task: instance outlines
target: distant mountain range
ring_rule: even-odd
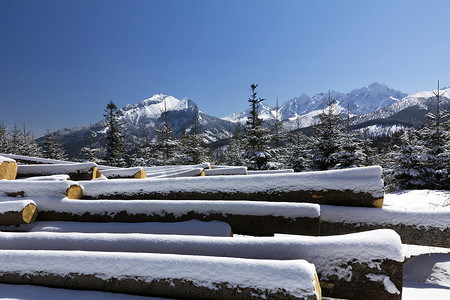
[[[425,114],[429,111],[435,111],[435,98],[433,92],[421,92],[411,96],[379,83],[373,83],[365,87],[353,90],[347,94],[334,91],[327,93],[320,93],[311,97],[304,94],[286,101],[279,107],[278,114],[284,122],[285,131],[295,129],[295,121],[299,116],[302,127],[307,127],[316,123],[319,115],[325,107],[325,103],[329,95],[337,101],[337,111],[346,112],[348,106],[352,116],[352,124],[354,128],[371,128],[375,135],[377,128],[393,128],[400,125],[418,125],[423,123]],[[169,120],[175,130],[175,136],[181,136],[182,127],[189,133],[194,116],[198,115],[199,128],[204,134],[205,143],[210,143],[225,139],[233,128],[235,122],[245,123],[249,110],[227,116],[221,119],[201,112],[195,103],[187,98],[179,100],[171,96],[157,94],[136,104],[128,104],[119,110],[119,116],[124,125],[127,144],[131,146],[138,144],[139,140],[144,136],[150,141],[157,137],[154,128],[163,122],[162,112],[166,109]],[[102,145],[105,139],[104,121],[102,120],[89,127],[64,128],[54,133],[67,151],[70,157],[78,156],[81,148],[89,143],[90,130],[94,135],[95,144]],[[269,122],[275,119],[276,113],[276,108],[262,104],[261,117]],[[450,89],[445,89],[442,104],[442,109],[449,108]],[[38,142],[42,143],[44,139],[40,138]]]

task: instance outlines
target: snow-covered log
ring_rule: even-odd
[[[56,196],[63,197],[67,197],[71,199],[81,199],[83,191],[81,186],[76,183],[72,181],[31,181],[25,180],[17,179],[13,181],[6,181],[4,180],[0,181],[0,196],[19,197],[32,197],[36,196],[43,197],[41,196],[47,197]]]
[[[205,176],[209,176],[226,175],[247,175],[247,167],[236,167],[231,166],[227,167],[221,167],[217,168],[205,169]]]
[[[209,169],[211,168],[211,164],[209,163],[200,163],[202,164],[190,165],[169,165],[161,166],[145,167],[147,173],[152,173],[156,171],[172,171],[186,169],[198,168]]]
[[[71,180],[89,180],[101,177],[101,174],[97,167],[96,163],[75,163],[71,164],[49,164],[27,165],[18,165],[17,176],[18,178],[38,176],[47,176],[52,175],[65,174],[69,175]]]
[[[401,239],[393,230],[376,230],[368,232],[337,236],[323,237],[294,236],[290,235],[271,237],[240,238],[149,235],[50,233],[2,233],[0,247],[12,249],[39,249],[138,252],[227,257],[267,260],[289,260],[304,259],[315,265],[321,283],[323,294],[337,298],[352,299],[401,299],[402,281],[403,281],[402,266],[403,259]],[[373,281],[374,278],[382,278],[381,281]]]
[[[0,156],[0,180],[4,179],[9,180],[13,180],[16,178],[17,172],[17,164],[15,160],[7,157]]]
[[[390,208],[385,208],[374,210],[365,208],[351,207],[342,207],[323,205],[321,207],[321,216],[320,235],[331,235],[352,233],[383,228],[395,230],[400,236],[403,243],[408,244],[442,247],[450,248],[450,211],[438,211],[410,210]]]
[[[194,200],[246,200],[292,202],[301,202],[353,206],[382,207],[384,193],[381,166],[328,171],[308,172],[288,174],[223,176],[219,177],[209,176],[190,178],[181,178],[159,179],[100,181],[82,182],[85,199],[158,199],[179,200],[183,199]]]
[[[27,224],[34,221],[36,218],[38,213],[36,205],[33,200],[18,200],[14,201],[0,201],[0,225],[12,225]]]
[[[148,178],[165,178],[186,177],[205,176],[205,169],[201,168],[192,168],[188,169],[184,169],[176,170],[171,172],[153,173],[147,175]]]
[[[141,179],[146,178],[146,172],[144,168],[142,167],[134,167],[132,168],[122,168],[112,169],[102,170],[101,173],[109,179],[126,178],[132,178]]]
[[[250,170],[248,171],[248,175],[259,175],[276,174],[285,174],[294,173],[294,170],[292,169],[283,169],[279,170]]]
[[[263,297],[267,299],[319,299],[320,291],[316,281],[314,265],[302,260],[281,261],[180,255],[137,253],[68,251],[0,250],[0,282],[5,283],[41,285],[55,287],[77,289],[96,290],[175,298],[206,299],[254,299]]]
[[[213,236],[228,237],[232,235],[231,227],[226,223],[218,221],[214,221],[204,222],[196,220],[191,220],[182,222],[149,222],[129,223],[123,222],[119,223],[81,222],[49,221],[38,221],[31,224],[25,224],[18,226],[0,226],[0,231],[29,232],[59,232],[98,233],[130,233],[153,234],[161,234],[168,235],[172,234],[183,235],[192,235]],[[17,249],[32,249],[22,243],[26,240],[32,241],[34,235],[20,235],[25,239],[17,244]],[[11,247],[13,243],[11,239],[11,243],[6,243],[4,248],[0,247],[2,249],[16,249]],[[39,239],[41,239],[46,235],[36,235],[36,240],[32,243],[40,244]],[[8,236],[0,234],[0,240]]]
[[[10,158],[15,160],[18,162],[26,164],[73,164],[73,162],[63,161],[59,160],[49,159],[37,157],[25,156],[12,154],[8,154],[0,153],[0,156],[2,156]]]
[[[39,220],[46,221],[71,221],[94,222],[177,222],[195,219],[205,221],[217,220],[228,223],[235,234],[262,235],[272,235],[276,233],[311,235],[319,235],[319,222],[320,212],[319,205],[306,203],[281,203],[250,201],[216,201],[182,200],[176,201],[164,200],[79,200],[42,198],[44,199],[34,199],[40,209]]]

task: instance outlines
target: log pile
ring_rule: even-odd
[[[18,178],[30,177],[37,176],[45,176],[54,175],[65,174],[69,175],[70,179],[75,181],[82,180],[89,180],[101,177],[102,175],[98,169],[97,164],[93,163],[75,163],[71,164],[49,164],[27,165],[19,165],[18,167],[17,174]]]

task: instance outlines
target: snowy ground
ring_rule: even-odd
[[[404,245],[403,250],[403,254],[405,258],[411,258],[404,266],[404,275],[403,300],[441,299],[450,299],[450,249],[434,247],[428,247],[412,245]],[[4,284],[0,284],[0,299],[30,300],[77,299],[89,299],[98,300],[109,299],[113,300],[117,299],[132,300],[144,299],[151,300],[159,300],[162,298],[146,297],[101,292],[87,291],[78,291],[29,286],[21,286]],[[392,194],[387,194],[385,198],[385,206],[395,208],[411,210],[447,211],[450,210],[450,191],[430,191],[426,190],[422,191],[414,191],[400,192]]]

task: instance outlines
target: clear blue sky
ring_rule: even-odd
[[[107,103],[111,100],[121,107],[129,103],[136,103],[157,93],[168,94],[180,99],[187,97],[195,101],[203,112],[219,117],[246,109],[251,83],[259,83],[259,96],[267,99],[266,104],[274,105],[276,97],[282,102],[305,93],[309,95],[330,90],[345,92],[377,81],[407,93],[434,89],[439,78],[442,85],[450,86],[450,1],[381,1],[242,1],[161,1],[114,1],[76,0],[34,1],[0,0],[0,117],[10,128],[16,123],[21,127],[23,122],[39,137],[47,129],[54,130],[66,127],[85,126],[100,120]]]

